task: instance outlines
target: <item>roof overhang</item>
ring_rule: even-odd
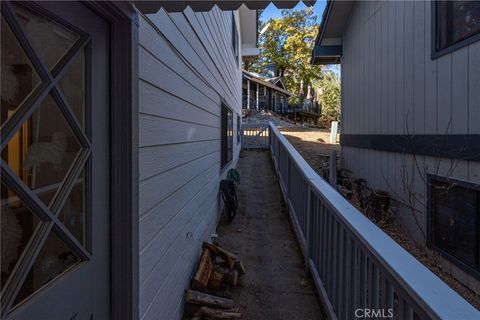
[[[194,11],[210,11],[215,5],[223,10],[238,10],[243,3],[251,10],[256,10],[265,9],[271,2],[279,9],[290,9],[296,6],[299,1],[282,0],[272,1],[262,1],[246,0],[242,1],[230,0],[202,1],[204,0],[182,1],[177,1],[172,0],[168,1],[133,1],[138,10],[144,14],[152,14],[158,12],[163,7],[168,12],[182,12],[188,5]],[[312,6],[317,0],[301,0],[307,6]]]
[[[242,58],[255,57],[259,55],[260,55],[260,48],[256,47],[246,47],[246,46],[242,44],[241,54]]]
[[[241,52],[242,58],[246,58],[255,57],[260,54],[260,49],[257,47],[258,43],[258,10],[253,10],[249,9],[243,4],[239,9],[240,26],[241,42]]]
[[[342,55],[342,40],[343,34],[348,23],[351,12],[354,5],[354,1],[337,1],[329,0],[325,8],[315,43],[314,49],[312,51],[311,64],[338,64]]]
[[[285,89],[286,88],[281,78],[278,79],[278,80],[274,82],[274,86],[275,85],[279,87],[280,87],[278,84],[280,83],[281,85],[281,88]]]
[[[286,90],[283,89],[265,80],[259,78],[247,71],[243,70],[242,72],[242,76],[243,78],[259,84],[270,88],[282,93],[290,97],[292,96],[292,94]]]
[[[289,9],[295,7],[300,1],[281,0],[273,1],[260,1],[248,0],[244,1],[228,0],[206,1],[201,0],[185,1],[132,1],[138,10],[144,14],[155,14],[162,8],[168,12],[182,12],[188,7],[197,12],[203,12],[211,10],[215,5],[222,10],[239,10],[240,24],[237,28],[240,27],[241,41],[241,56],[245,59],[256,57],[261,53],[258,47],[258,10],[266,8],[271,2],[279,9]],[[307,6],[312,6],[317,0],[301,0]]]

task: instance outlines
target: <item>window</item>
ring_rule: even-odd
[[[480,1],[436,1],[434,6],[435,18],[435,24],[434,28],[435,32],[435,41],[433,53],[433,58],[462,47],[480,39]]]
[[[480,252],[480,226],[479,222],[480,218],[480,186],[438,177],[429,177],[430,199],[429,215],[430,221],[429,239],[432,244],[449,258],[455,262],[459,262],[468,269],[480,272],[479,258]]]
[[[221,169],[232,160],[233,156],[233,113],[226,105],[222,104],[221,113]]]
[[[0,213],[1,270],[0,283],[1,289],[8,281],[17,277],[23,277],[22,281],[2,292],[2,296],[14,298],[13,307],[39,290],[75,265],[90,258],[76,256],[82,249],[89,250],[90,214],[87,199],[89,193],[90,167],[89,158],[91,142],[86,129],[90,123],[87,111],[91,109],[87,97],[90,93],[87,72],[89,58],[89,40],[77,30],[73,30],[54,16],[48,15],[19,3],[12,3],[11,7],[3,7],[0,21],[1,75],[0,123],[5,145],[1,152],[2,178],[0,182]],[[42,69],[52,76],[42,79],[37,71]],[[29,45],[36,51],[29,54],[23,50]],[[66,65],[64,72],[53,72],[57,68],[62,65]],[[43,228],[46,222],[54,224],[52,230]],[[63,228],[67,232],[62,237],[55,231]],[[63,93],[62,100],[55,92]],[[38,63],[30,62],[33,56]],[[19,23],[16,27],[12,19]]]
[[[240,115],[237,115],[237,144],[240,143],[241,139],[241,119]]]
[[[234,12],[232,10],[232,49],[234,53],[236,60],[238,66],[239,54],[239,45],[237,28],[235,18]]]

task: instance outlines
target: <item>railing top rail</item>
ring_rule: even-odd
[[[269,126],[269,123],[246,123],[241,125],[245,128],[264,128]]]
[[[280,132],[274,124],[270,122],[271,132],[283,145],[288,153],[312,188],[327,203],[367,250],[376,258],[381,265],[415,301],[431,318],[447,319],[480,319],[480,313],[471,305],[416,259],[361,213],[313,170],[298,152]]]

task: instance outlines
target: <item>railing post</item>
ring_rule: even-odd
[[[287,199],[290,200],[291,194],[290,195],[290,190],[291,166],[291,160],[289,155],[287,151],[285,149],[287,164],[287,179],[286,183]]]
[[[356,243],[353,238],[350,243],[350,251],[348,265],[351,267],[348,273],[349,279],[349,284],[348,288],[349,290],[349,294],[348,301],[346,309],[347,314],[347,318],[353,317],[356,308],[357,300],[357,267],[358,263],[357,256],[357,247]]]
[[[345,246],[346,239],[345,233],[343,229],[342,224],[339,224],[339,238],[338,249],[339,253],[338,257],[337,278],[337,282],[336,301],[337,299],[336,312],[338,317],[341,318],[342,310],[344,306],[345,302],[345,295],[344,297],[345,289],[345,285],[344,281],[345,277],[345,258],[346,253]]]
[[[243,123],[240,128],[240,135],[241,145],[241,149],[244,149],[244,128]]]
[[[336,191],[337,188],[337,165],[336,167],[337,161],[337,155],[335,150],[332,150],[330,155],[329,164],[329,181],[332,186]]]
[[[305,236],[306,248],[306,264],[308,267],[308,261],[311,256],[310,240],[311,234],[310,226],[312,213],[311,212],[311,190],[309,185],[309,181],[308,180],[304,183],[306,183],[307,201],[306,206]]]
[[[256,87],[256,109],[259,110],[259,85],[257,82]]]
[[[271,126],[269,123],[268,128],[268,137],[269,137],[268,139],[269,145],[268,145],[271,150],[272,142],[272,133]]]
[[[250,80],[247,79],[247,109],[250,109],[251,108],[250,101],[251,97],[250,96]]]

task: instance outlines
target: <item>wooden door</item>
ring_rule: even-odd
[[[1,261],[1,319],[108,319],[110,310],[109,205],[109,25],[82,3],[76,2],[2,3],[1,8]]]

